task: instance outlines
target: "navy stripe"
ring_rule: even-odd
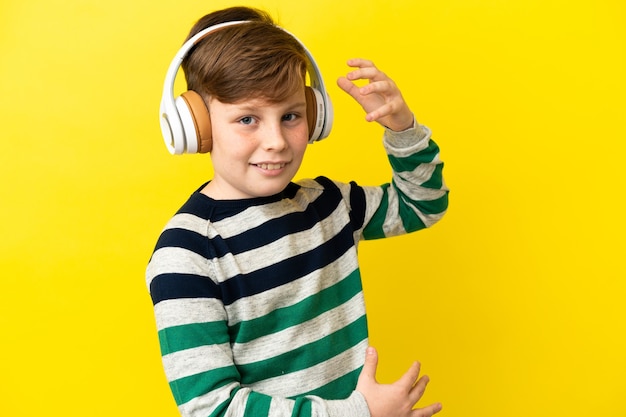
[[[258,248],[279,240],[285,236],[311,229],[316,225],[331,215],[337,207],[341,201],[341,195],[338,191],[334,193],[324,192],[314,201],[309,204],[304,211],[294,212],[285,215],[268,221],[254,228],[249,229],[240,234],[223,240],[224,247],[216,242],[212,242],[212,246],[216,248],[216,256],[220,257],[228,253],[237,254]]]
[[[229,254],[235,255],[267,245],[285,236],[307,230],[331,215],[341,201],[341,194],[333,183],[336,193],[322,193],[320,197],[308,205],[304,211],[294,212],[268,221],[254,228],[249,229],[242,233],[225,239],[220,236],[210,239],[195,232],[176,228],[165,230],[160,237],[155,250],[164,247],[183,247],[208,259],[224,257]],[[189,200],[181,211],[203,218],[207,217],[206,201],[202,201],[203,194]],[[233,212],[232,206],[225,210],[216,209],[210,215],[210,221],[217,222],[220,218],[219,212],[229,213],[228,217],[236,215],[237,211]],[[238,211],[242,211],[251,206],[249,202]],[[289,194],[293,193],[293,187],[289,187]]]
[[[209,258],[208,245],[207,237],[189,230],[177,228],[171,228],[163,231],[156,244],[155,251],[162,248],[171,247],[183,248],[198,254],[206,258]]]
[[[356,230],[360,229],[364,225],[366,206],[366,199],[364,190],[360,187],[354,182],[351,182],[350,197],[350,220],[352,224],[353,229]]]
[[[356,182],[352,181],[350,183],[350,211],[349,215],[353,230],[358,230],[363,226],[365,218],[366,204],[366,199],[364,190]],[[338,204],[344,199],[339,188],[334,182],[326,177],[317,177],[316,181],[325,187],[325,191],[334,191],[335,198],[337,198]]]
[[[283,199],[292,199],[301,187],[299,184],[291,183],[280,193],[272,196],[238,200],[214,200],[200,192],[206,184],[199,188],[185,203],[178,211],[177,214],[192,214],[205,220],[209,220],[217,222],[241,213],[251,207],[264,205],[279,201]]]
[[[312,250],[284,260],[261,269],[256,270],[248,274],[241,274],[233,277],[222,283],[222,293],[224,305],[229,305],[241,298],[258,294],[270,289],[278,287],[324,267],[341,257],[344,253],[354,246],[353,234],[350,225],[346,225],[337,235]]]
[[[323,244],[310,251],[254,271],[249,274],[238,275],[229,279],[220,286],[208,278],[189,274],[162,274],[155,277],[150,284],[150,293],[154,304],[167,299],[184,298],[223,298],[223,302],[228,305],[243,297],[254,295],[290,282],[321,268],[335,261],[354,245],[351,226],[346,225],[341,232]]]
[[[169,273],[156,276],[150,283],[150,294],[154,305],[164,300],[182,298],[221,298],[221,292],[219,286],[208,278],[189,274]]]

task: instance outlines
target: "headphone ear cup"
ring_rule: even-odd
[[[320,92],[318,90],[308,86],[305,86],[306,114],[309,132],[309,143],[312,143],[323,138],[321,135],[325,122],[325,113],[324,102]]]
[[[211,151],[212,147],[212,130],[209,112],[203,99],[197,92],[190,90],[183,93],[180,97],[185,101],[195,129],[197,144],[195,148],[200,153],[207,153]],[[193,149],[194,147],[188,143],[188,148]]]
[[[311,140],[311,136],[315,128],[317,117],[316,98],[314,93],[311,87],[305,86],[306,111],[308,127],[309,137]]]

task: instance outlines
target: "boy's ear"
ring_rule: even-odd
[[[181,94],[181,98],[183,99],[190,116],[187,120],[190,120],[193,126],[187,126],[184,122],[183,131],[188,132],[195,130],[197,143],[197,152],[202,153],[207,153],[211,151],[212,147],[212,131],[210,118],[208,109],[202,97],[195,91],[190,90]],[[181,118],[184,120],[187,118]]]

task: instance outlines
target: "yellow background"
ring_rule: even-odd
[[[369,57],[396,80],[420,121],[432,128],[446,164],[445,176],[451,189],[449,214],[435,228],[409,236],[362,244],[361,253],[372,340],[380,351],[379,380],[392,382],[417,358],[432,381],[424,402],[442,401],[445,416],[625,416],[624,379],[626,372],[624,234],[625,142],[626,8],[622,0],[450,0],[345,2],[334,0],[307,1],[249,1],[250,5],[265,8],[308,46],[322,67],[335,107],[335,126],[330,139],[311,146],[299,176],[324,175],[373,185],[387,180],[389,172],[379,142],[380,128],[364,123],[362,111],[336,87],[334,80],[346,72],[345,59],[355,56]],[[0,416],[173,416],[178,415],[162,372],[150,302],[144,282],[144,268],[161,227],[191,192],[211,175],[208,156],[170,157],[161,141],[157,111],[166,67],[194,21],[209,10],[237,4],[229,1],[5,0],[0,5],[1,220],[0,259]]]

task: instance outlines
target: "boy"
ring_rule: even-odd
[[[311,106],[305,91],[307,56],[302,45],[291,35],[275,25],[269,15],[254,9],[239,7],[218,11],[201,18],[192,29],[188,39],[203,30],[225,22],[246,21],[220,28],[197,43],[182,63],[189,88],[199,95],[210,120],[210,151],[215,176],[196,191],[169,222],[159,239],[145,274],[154,306],[165,372],[182,416],[230,416],[429,417],[441,409],[439,403],[413,410],[429,379],[419,375],[419,364],[415,363],[400,380],[387,386],[375,383],[377,354],[367,343],[367,326],[357,256],[357,241],[406,233],[432,225],[447,209],[447,191],[441,176],[442,163],[428,129],[418,124],[393,81],[367,60],[353,59],[347,64],[355,69],[339,79],[337,84],[364,108],[367,120],[384,125],[384,145],[394,170],[393,183],[374,188],[336,182],[323,177],[292,183],[311,135]],[[362,79],[370,82],[359,89],[353,82]]]

